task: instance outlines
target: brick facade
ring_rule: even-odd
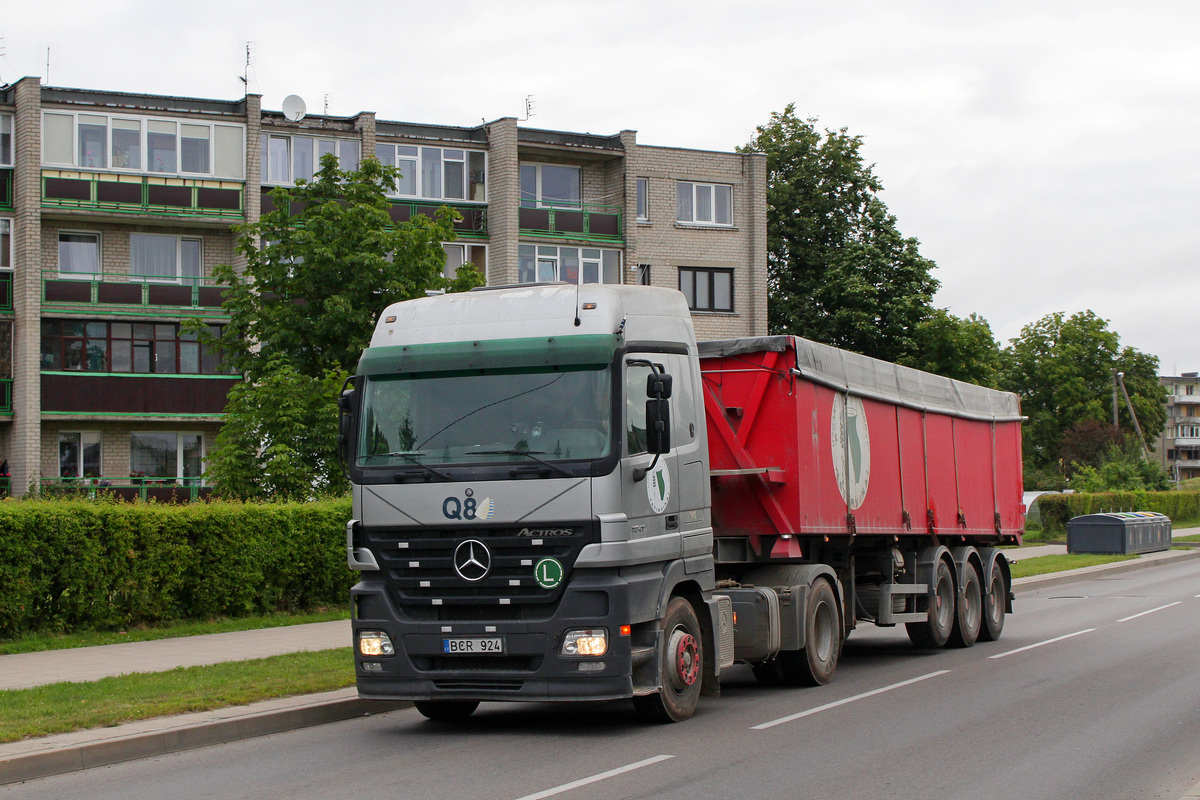
[[[63,431],[100,433],[103,474],[124,477],[130,470],[130,435],[137,431],[202,433],[207,450],[219,429],[219,414],[147,417],[102,413],[59,415],[43,410],[41,320],[176,323],[197,312],[144,299],[168,290],[144,285],[132,272],[130,236],[141,233],[202,239],[204,279],[221,263],[243,266],[231,225],[259,220],[266,172],[260,142],[270,135],[292,147],[303,138],[357,141],[362,158],[374,156],[377,143],[486,152],[486,203],[457,202],[458,209],[474,221],[459,238],[479,264],[486,251],[486,276],[490,285],[517,284],[520,245],[555,245],[561,253],[619,252],[621,282],[636,282],[639,264],[649,265],[652,283],[678,289],[681,268],[733,270],[732,312],[696,312],[695,327],[700,339],[766,334],[766,247],[765,158],[755,155],[639,145],[634,130],[603,136],[523,128],[510,116],[471,128],[383,121],[367,110],[349,118],[309,116],[295,122],[263,108],[260,95],[225,101],[43,87],[34,77],[0,90],[0,111],[14,120],[13,208],[0,214],[13,220],[14,299],[11,313],[0,310],[0,323],[11,320],[12,414],[0,417],[0,458],[8,459],[15,495],[59,475],[59,436]],[[244,130],[243,168],[237,180],[215,174],[177,175],[42,163],[43,110],[146,119],[142,144],[148,151],[149,121],[208,124]],[[580,210],[558,208],[552,218],[535,202],[521,208],[521,164],[565,165],[579,168]],[[676,197],[679,181],[732,187],[732,224],[689,224],[678,220]],[[94,232],[100,239],[100,274],[80,280],[58,274],[60,232]],[[196,208],[106,203],[100,192],[119,183],[145,185],[143,198],[160,186],[174,187],[176,204],[194,202]],[[649,214],[646,221],[636,221],[638,178],[648,180]],[[204,198],[240,191],[240,209],[205,205]],[[442,201],[399,197],[399,204],[414,206]],[[529,219],[562,219],[547,228]]]

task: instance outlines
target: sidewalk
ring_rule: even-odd
[[[407,707],[408,703],[359,700],[353,688],[329,693],[271,700],[245,706],[150,720],[0,745],[0,785],[81,769],[263,735]],[[62,681],[89,681],[119,674],[164,671],[180,667],[250,659],[295,652],[351,646],[350,621],[332,622],[93,647],[0,656],[0,690],[25,688]],[[1200,547],[1187,551],[1167,551],[1144,555],[1140,559],[1014,580],[1013,591],[1024,592],[1055,585],[1098,572],[1113,573],[1149,568],[1163,562],[1200,557]],[[1066,545],[1047,545],[1005,551],[1012,561],[1066,552]]]

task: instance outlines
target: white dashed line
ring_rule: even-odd
[[[1118,623],[1124,622],[1175,606],[1180,604],[1183,601],[1178,601],[1171,603],[1117,620]]]
[[[659,755],[654,757],[637,762],[565,784],[533,794],[523,796],[516,800],[540,800],[613,777],[647,766],[673,758],[673,755]]]
[[[991,659],[998,659],[1046,645],[1058,642],[1094,631],[1096,629],[1086,629],[1081,631],[1075,632],[1019,648],[989,657]]]
[[[924,675],[857,695],[757,725],[751,727],[751,730],[762,730],[860,700],[935,677],[947,674],[951,670],[942,670]]]

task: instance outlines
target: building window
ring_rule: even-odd
[[[0,167],[9,167],[13,166],[13,117],[9,114],[0,114]]]
[[[520,164],[520,206],[527,208],[545,207],[562,208],[580,208],[582,204],[581,183],[581,171],[579,167],[547,164]]]
[[[637,285],[652,285],[651,276],[651,265],[647,264],[639,264],[637,268]]]
[[[400,169],[393,196],[469,202],[486,202],[486,156],[484,152],[458,149],[387,144],[377,144],[376,156],[380,162]]]
[[[130,259],[132,275],[144,280],[153,281],[181,282],[185,279],[202,277],[202,239],[197,237],[180,237],[164,235],[132,233],[130,237]]]
[[[130,477],[166,480],[178,480],[186,484],[199,484],[202,476],[204,451],[202,434],[181,432],[146,432],[139,431],[130,434]]]
[[[244,178],[244,127],[235,125],[87,113],[45,112],[43,116],[43,163],[50,165],[74,166],[87,169],[199,175],[239,179]]]
[[[679,289],[684,294],[690,310],[697,311],[733,312],[733,269],[687,268],[680,267],[679,272]]]
[[[518,279],[520,283],[537,283],[559,281],[575,284],[591,284],[595,283],[620,284],[620,251],[608,249],[565,247],[546,245],[520,244],[519,249]]]
[[[219,354],[216,349],[200,342],[196,334],[180,330],[180,326],[173,323],[149,323],[76,320],[42,320],[41,325],[41,370],[46,371],[75,371],[103,373],[229,375],[222,366]],[[207,330],[217,338],[220,334],[220,326],[209,326]]]
[[[456,244],[443,244],[442,248],[446,254],[446,262],[442,273],[446,279],[451,280],[456,278],[459,267],[469,265],[475,268],[481,275],[486,276],[486,245]]]
[[[712,184],[685,182],[677,183],[678,222],[690,224],[731,226],[732,222],[732,186],[721,184]]]
[[[83,276],[90,278],[100,272],[100,235],[96,233],[68,232],[63,231],[58,234],[59,273],[61,277]]]
[[[636,178],[636,220],[644,222],[649,220],[648,207],[648,180],[645,178]]]
[[[300,180],[310,181],[319,169],[321,157],[326,154],[337,155],[340,170],[352,171],[358,168],[360,160],[360,144],[358,140],[325,138],[302,136],[288,136],[263,133],[260,138],[264,184],[288,185]]]
[[[7,218],[0,218],[0,270],[13,270],[12,229],[13,224],[11,219]]]
[[[101,437],[99,432],[59,432],[58,440],[59,478],[87,478],[100,477],[102,473],[101,448]]]

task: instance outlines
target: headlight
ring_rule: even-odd
[[[396,653],[393,644],[388,634],[382,631],[365,631],[358,632],[358,649],[360,654],[367,657],[390,656]]]
[[[574,656],[586,656],[597,657],[605,655],[607,651],[607,630],[602,629],[579,629],[567,631],[564,637],[561,651],[561,655]]]

